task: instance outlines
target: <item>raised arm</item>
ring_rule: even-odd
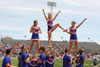
[[[54,21],[61,11],[59,11],[52,20]]]
[[[42,9],[44,16],[47,22],[48,19],[45,13],[44,9]]]
[[[73,61],[78,57],[76,56],[73,57],[75,58],[72,58]]]
[[[48,54],[49,50],[47,48],[45,51],[45,55],[48,56]]]
[[[55,58],[56,55],[54,50],[52,48],[52,56]]]
[[[86,17],[77,27],[76,25],[76,29],[78,29],[87,19]]]
[[[42,34],[41,28],[39,26],[39,33]]]

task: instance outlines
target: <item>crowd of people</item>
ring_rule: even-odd
[[[11,50],[10,48],[6,50],[6,55],[3,60],[2,67],[54,67],[54,59],[57,57],[55,52],[53,48],[51,49],[45,49],[45,47],[40,47],[39,52],[39,54],[28,54],[27,51],[28,50],[27,46],[23,45],[21,48],[21,53],[19,53],[18,60],[19,58],[19,62],[18,66],[13,66],[12,63],[10,56],[11,56],[13,51],[12,52],[12,48]],[[83,53],[83,50],[79,50],[79,53],[73,56],[72,55],[70,52],[71,51],[67,48],[64,49],[63,60],[63,67],[73,67],[74,61],[73,63],[74,59],[76,61],[75,64],[76,62],[76,67],[83,67],[84,63],[85,57]]]
[[[26,45],[26,43],[23,42],[22,44],[21,42],[14,42],[14,43],[12,43],[12,45],[11,44],[3,44],[3,45],[0,45],[0,57],[2,57],[5,56],[6,53],[6,49],[8,49],[8,48],[12,48],[13,52],[12,54],[13,54],[12,56],[15,56],[15,57],[18,56],[19,53],[20,53],[21,49],[20,49],[23,45]],[[54,48],[55,52],[58,53],[56,54],[58,57],[61,58],[64,53],[64,49],[67,48],[66,45],[61,45],[61,44],[54,43],[52,47]],[[44,46],[45,48],[47,48],[47,45],[44,44],[44,45],[41,45]],[[33,52],[36,51],[36,48],[33,49]],[[82,47],[79,47],[82,48],[84,50],[86,49]],[[74,50],[73,48],[72,50]],[[86,51],[85,52],[86,53]],[[28,45],[27,45],[28,46]],[[28,47],[29,48],[29,47]]]
[[[0,57],[1,57],[5,56],[6,50],[6,49],[11,48],[12,48],[13,51],[12,56],[13,57],[14,55],[14,57],[18,56],[19,52],[20,54],[21,49],[20,48],[24,45],[26,45],[26,43],[22,42],[13,42],[12,45],[8,44],[6,44],[0,45]],[[68,47],[65,45],[59,44],[55,42],[54,41],[52,48],[53,46],[54,50],[56,53],[57,58],[55,59],[62,59],[62,57],[64,53],[64,49]],[[85,53],[86,57],[92,59],[92,58],[91,54],[92,56],[91,50],[90,50],[87,48],[83,47],[79,47],[79,49],[83,49],[84,51],[84,55]],[[36,52],[36,48],[34,47],[33,51],[31,51],[36,53],[35,50]],[[44,46],[46,49],[47,47],[47,45],[43,44],[45,45],[41,45]],[[75,50],[73,47],[72,50]],[[29,45],[28,43],[27,47],[28,45]],[[28,48],[29,48],[30,47],[28,47]],[[99,56],[98,55],[98,57],[99,57]]]
[[[16,57],[21,50],[20,47],[21,49],[22,45],[26,44],[25,43],[15,42],[11,45],[12,44],[4,44],[0,45],[0,57],[1,57],[5,56],[6,52],[6,49],[12,48],[13,52],[13,55],[16,55]]]

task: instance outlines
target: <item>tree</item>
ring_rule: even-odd
[[[13,40],[13,38],[8,36],[4,37],[2,37],[2,39]]]

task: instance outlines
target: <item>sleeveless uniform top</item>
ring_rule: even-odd
[[[39,33],[39,28],[34,26],[33,27],[33,31],[34,31],[36,32],[32,33],[32,38],[30,39],[35,40],[39,40],[39,35],[38,31]]]
[[[37,60],[32,60],[30,63],[30,67],[37,67]]]
[[[76,33],[77,29],[75,28],[71,28],[71,31],[70,40],[77,40],[77,34]]]
[[[45,62],[46,67],[54,67],[54,57],[52,56],[46,56],[46,64]]]
[[[48,20],[47,24],[48,26],[48,31],[50,31],[53,27],[53,21],[52,20]]]

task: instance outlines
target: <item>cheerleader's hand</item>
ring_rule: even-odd
[[[33,33],[36,31],[32,30],[32,34]]]
[[[67,29],[62,32],[67,32],[69,30]]]
[[[83,19],[86,20],[87,20],[87,18]]]
[[[41,34],[42,34],[42,32],[38,32]]]
[[[59,10],[59,14],[61,11],[62,10]]]
[[[42,8],[42,11],[44,11],[44,8]]]
[[[28,53],[28,57],[31,57],[30,53],[29,55]]]
[[[40,54],[38,54],[38,57],[40,57]]]

